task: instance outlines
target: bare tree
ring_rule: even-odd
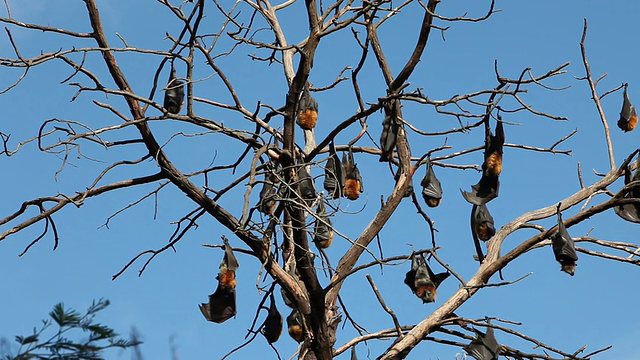
[[[487,1],[484,14],[449,16],[439,13],[440,0],[393,2],[389,1],[281,2],[238,0],[234,2],[157,0],[181,27],[168,30],[163,47],[139,47],[121,34],[105,29],[95,0],[85,0],[88,28],[77,30],[24,22],[12,16],[9,1],[5,1],[7,16],[1,18],[14,55],[0,58],[0,66],[23,71],[12,84],[4,84],[0,94],[13,90],[36,68],[62,63],[69,75],[61,81],[77,90],[71,101],[92,100],[96,114],[76,114],[85,121],[56,116],[43,122],[37,134],[19,140],[2,131],[2,154],[11,157],[30,144],[60,160],[56,175],[75,163],[73,157],[101,167],[97,176],[71,192],[29,198],[0,219],[0,241],[38,225],[43,231],[26,244],[24,253],[44,238],[59,243],[57,212],[124,189],[153,187],[107,218],[104,225],[144,201],[172,188],[193,208],[177,222],[167,244],[136,254],[113,278],[136,266],[141,274],[157,255],[173,248],[206,218],[214,219],[233,235],[225,245],[209,244],[205,246],[225,249],[225,260],[220,269],[218,289],[201,308],[206,319],[221,323],[235,314],[235,253],[255,258],[256,287],[262,299],[249,333],[249,344],[262,330],[271,344],[278,327],[258,321],[261,307],[276,315],[272,302],[282,294],[291,309],[283,318],[301,344],[297,353],[300,358],[330,359],[376,339],[394,339],[378,359],[404,359],[420,342],[429,341],[463,347],[476,358],[587,359],[603,350],[564,350],[513,329],[511,321],[496,318],[472,319],[453,312],[484,288],[513,284],[517,280],[496,280],[496,275],[529,250],[549,246],[566,272],[573,275],[577,253],[637,265],[638,244],[586,235],[571,238],[566,230],[600,213],[614,211],[626,221],[639,222],[634,158],[638,151],[628,153],[618,165],[601,99],[626,88],[625,84],[599,93],[597,86],[603,76],[593,77],[586,53],[587,21],[580,44],[586,81],[601,122],[609,167],[594,183],[585,183],[579,170],[580,190],[553,203],[524,213],[503,224],[494,224],[488,209],[499,194],[504,149],[566,155],[572,150],[560,148],[574,133],[555,135],[549,147],[507,142],[513,118],[525,113],[553,120],[566,120],[527,102],[527,91],[546,91],[550,96],[560,89],[547,84],[566,72],[567,62],[539,73],[527,67],[514,74],[502,74],[497,60],[493,69],[494,83],[462,94],[450,89],[450,96],[440,99],[430,96],[420,78],[411,78],[418,63],[428,57],[429,38],[446,34],[447,29],[464,23],[488,21],[496,11],[494,0]],[[371,312],[385,311],[394,326],[368,331],[359,326],[342,301],[346,281],[373,267],[406,266],[405,282],[422,301],[432,302],[441,281],[459,282],[459,288],[425,315],[416,315],[415,324],[402,324],[370,276],[366,276],[380,306],[370,304]],[[476,258],[477,270],[466,279],[438,251],[452,244],[440,242],[431,215],[443,194],[436,172],[442,168],[479,171],[478,182],[462,190],[468,203],[464,226],[471,222]],[[403,200],[412,203],[429,233],[415,236],[429,245],[386,256],[392,240],[378,236]],[[405,61],[387,50],[380,36],[410,13],[420,12],[422,22],[405,37],[416,40]],[[367,163],[383,174],[375,180],[388,185],[378,204],[369,202],[359,211],[350,208],[370,179],[359,174],[358,164]],[[133,86],[120,59],[132,56],[157,67],[150,86]],[[15,31],[37,31],[56,35],[39,55],[26,55]],[[203,151],[196,154],[210,164],[195,168],[178,146],[186,141],[218,146],[221,160]],[[338,50],[331,51],[333,76],[313,76],[325,64],[318,61],[320,46],[343,46],[339,41],[350,41],[349,57]],[[348,236],[352,229],[331,225],[333,217],[369,217],[357,236]],[[532,353],[496,341],[492,334],[511,334],[537,347]],[[353,97],[351,109],[332,112],[321,100],[332,96]],[[623,109],[619,126],[632,130],[638,117],[628,103]],[[337,343],[340,322],[350,323],[360,335]],[[504,247],[505,240],[520,229],[537,229],[535,234]],[[404,109],[414,107],[447,126],[435,125]],[[451,146],[448,140],[473,136],[474,144],[468,147]],[[326,249],[338,239],[347,249],[337,252]],[[626,185],[614,191],[608,188],[623,175]],[[464,156],[471,154],[482,165],[465,163]],[[538,220],[552,218],[553,226],[543,226]],[[156,208],[173,206],[156,199]],[[316,131],[316,121],[329,131]],[[560,216],[570,208],[573,216]],[[459,196],[450,190],[445,196]]]

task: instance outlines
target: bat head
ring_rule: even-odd
[[[638,117],[636,111],[635,106],[630,102],[627,91],[628,84],[625,84],[623,94],[623,103],[622,108],[620,113],[620,117],[617,123],[618,127],[625,132],[634,130],[636,126],[638,121]]]
[[[429,207],[435,207],[439,205],[441,201],[443,195],[441,184],[439,180],[436,176],[431,163],[430,159],[427,159],[426,168],[426,173],[420,184],[423,188],[422,193],[423,198]]]
[[[561,262],[561,271],[565,272],[572,276],[574,276],[575,273],[575,269],[577,265],[574,260],[568,259],[564,262]]]

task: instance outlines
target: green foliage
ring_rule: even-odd
[[[123,339],[112,329],[95,321],[95,317],[98,312],[104,309],[110,304],[108,300],[102,299],[93,302],[84,315],[72,309],[65,309],[63,303],[56,304],[49,314],[50,319],[43,320],[40,330],[34,329],[32,334],[25,336],[16,336],[15,340],[19,345],[18,354],[14,355],[2,354],[0,360],[54,359],[59,360],[65,359],[92,360],[103,359],[102,354],[105,350],[112,348],[119,348],[124,349],[137,346],[141,343],[136,339]],[[57,325],[57,330],[52,335],[51,333]]]

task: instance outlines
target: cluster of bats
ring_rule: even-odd
[[[480,262],[484,257],[479,242],[491,239],[496,233],[494,221],[486,204],[498,197],[505,135],[502,120],[498,114],[494,135],[489,126],[490,114],[486,115],[485,145],[481,179],[467,191],[461,190],[462,196],[472,205],[470,221],[472,234]],[[208,321],[221,323],[236,315],[235,271],[238,267],[238,262],[226,238],[224,238],[224,257],[219,267],[218,285],[214,293],[209,296],[209,302],[200,305],[201,312]],[[355,201],[364,190],[362,177],[350,149],[339,158],[333,142],[329,145],[329,156],[326,164],[323,186],[329,196],[335,199],[344,197]],[[426,303],[435,302],[438,286],[451,274],[447,271],[435,274],[429,266],[423,254],[411,253],[411,269],[406,274],[404,282],[419,299]],[[557,208],[557,228],[550,237],[555,258],[561,264],[561,270],[573,276],[575,272],[577,257],[574,243],[564,224],[558,203]],[[380,139],[381,154],[379,161],[384,162],[392,160],[399,127],[396,113],[400,104],[398,100],[385,103],[384,107],[385,117],[382,123],[383,128]],[[466,352],[478,360],[491,360],[499,358],[499,346],[492,327],[488,326],[485,334],[475,328],[476,337],[465,348]],[[278,185],[280,177],[275,167],[269,165],[256,208],[264,214],[273,215],[278,203]],[[309,86],[305,84],[298,104],[296,122],[303,130],[311,130],[316,126],[318,114],[318,102],[310,95]],[[330,247],[334,235],[333,228],[322,199],[317,206],[313,241],[319,249]],[[429,207],[438,207],[442,198],[442,187],[433,169],[431,161],[426,158],[426,175],[421,181],[423,199]],[[184,82],[177,79],[173,63],[164,98],[164,107],[168,113],[178,114],[184,102]],[[283,318],[276,306],[274,295],[271,291],[267,317],[259,330],[270,344],[279,340],[283,327]],[[297,172],[298,194],[308,204],[313,203],[318,197],[308,165],[301,165]],[[283,289],[284,303],[293,309],[286,319],[289,336],[301,343],[305,337],[303,318]],[[636,127],[638,118],[634,105],[630,103],[625,83],[623,94],[623,105],[617,125],[626,133]],[[640,224],[640,204],[628,203],[615,207],[615,212],[625,220]],[[630,167],[625,168],[625,185],[633,181],[640,181],[640,166],[632,176]],[[623,198],[640,198],[640,185],[623,193]],[[403,196],[410,196],[414,190],[412,185]],[[352,360],[356,359],[352,348]],[[399,170],[394,180],[398,181]]]

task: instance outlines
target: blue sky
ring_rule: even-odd
[[[171,251],[159,255],[139,278],[140,260],[114,282],[110,278],[140,251],[162,247],[175,228],[172,224],[195,206],[174,189],[163,190],[157,198],[158,212],[154,215],[154,198],[148,199],[102,226],[109,215],[156,188],[149,185],[89,199],[80,208],[68,207],[54,217],[61,238],[57,251],[49,234],[20,258],[21,251],[43,230],[41,224],[0,241],[0,287],[4,289],[0,310],[0,338],[29,333],[58,301],[82,310],[94,299],[105,297],[113,303],[99,319],[125,334],[134,325],[146,341],[142,348],[146,359],[170,359],[173,345],[180,359],[217,359],[242,342],[260,300],[255,284],[260,264],[246,255],[238,255],[238,316],[221,325],[206,322],[197,307],[213,291],[221,251],[202,247],[202,243],[220,243],[220,235],[232,238],[231,233],[210,219],[201,219],[198,226]],[[482,23],[453,23],[443,38],[434,30],[422,60],[409,82],[433,99],[444,99],[459,94],[496,86],[493,63],[497,58],[502,75],[515,78],[528,66],[536,76],[569,60],[568,73],[547,83],[568,90],[553,92],[532,88],[523,98],[536,109],[568,117],[569,121],[556,121],[526,113],[505,114],[507,142],[545,147],[577,128],[578,133],[559,147],[572,149],[572,156],[528,152],[507,147],[500,196],[489,205],[498,227],[524,212],[550,205],[578,190],[577,163],[581,163],[585,183],[595,182],[608,165],[602,127],[586,82],[575,79],[584,75],[579,45],[584,17],[589,21],[587,49],[593,75],[609,74],[599,83],[599,94],[628,81],[631,100],[640,99],[636,19],[640,6],[638,2],[550,1],[497,1],[498,12]],[[504,270],[505,280],[512,280],[530,272],[534,274],[511,286],[484,289],[456,312],[470,318],[493,316],[523,323],[515,329],[571,353],[587,343],[589,351],[612,344],[614,348],[598,358],[637,359],[640,355],[633,348],[640,334],[640,322],[632,312],[640,295],[637,286],[638,268],[580,254],[575,278],[560,272],[549,247],[527,253]],[[0,131],[12,134],[10,146],[34,135],[45,120],[56,117],[85,122],[95,127],[119,123],[112,114],[91,104],[94,97],[126,111],[125,103],[114,96],[84,94],[71,103],[76,88],[59,83],[72,73],[61,61],[32,69],[21,85],[0,96],[3,113]],[[107,163],[74,158],[55,179],[61,161],[53,155],[40,152],[32,142],[11,157],[2,157],[0,218],[14,212],[25,199],[85,189],[106,164],[118,159],[135,159],[145,154],[141,146],[105,151],[94,145],[83,145],[83,153]],[[439,255],[467,279],[477,269],[468,223],[469,206],[458,193],[478,180],[476,171],[435,168],[445,188],[443,204],[429,213],[438,228]],[[157,2],[98,1],[111,45],[121,46],[116,31],[135,47],[169,48],[164,32],[177,33],[181,25]],[[258,99],[280,107],[286,92],[281,67],[253,62],[244,55],[219,61],[250,109]],[[365,180],[365,192],[357,202],[341,201],[346,210],[332,220],[339,230],[355,238],[378,209],[379,197],[390,193],[394,181],[377,157],[355,156]],[[385,299],[403,323],[418,323],[459,287],[452,278],[442,284],[436,304],[422,304],[402,282],[409,263],[394,267],[368,269]],[[199,138],[177,138],[165,148],[168,154],[184,172],[233,161],[236,148],[220,135]],[[57,1],[13,1],[12,8],[15,19],[89,32],[83,2]],[[387,256],[410,252],[410,246],[429,247],[428,229],[406,199],[380,234]],[[330,35],[321,42],[310,80],[317,86],[328,85],[345,65],[356,66],[358,58],[351,33]],[[342,291],[350,315],[370,331],[394,326],[375,299],[363,272],[350,278]],[[382,44],[396,73],[406,59],[421,17],[417,2],[404,10],[401,21],[391,21],[380,31]],[[321,106],[317,136],[322,139],[335,123],[352,115],[356,108],[350,86],[345,81],[332,92],[314,94]],[[568,230],[575,237],[587,234],[608,240],[637,241],[637,227],[610,213],[598,215]],[[121,54],[116,56],[134,89],[146,97],[161,57]],[[637,131],[624,134],[615,126],[623,97],[619,91],[604,98],[602,103],[611,128],[617,164],[637,147]],[[12,28],[11,32],[25,57],[71,45],[62,36]],[[414,105],[406,105],[404,117],[423,130],[446,129],[457,126],[457,120]],[[378,67],[371,56],[361,80],[365,101],[375,101],[385,93]],[[481,16],[489,2],[444,0],[438,7],[439,14]],[[461,349],[424,342],[412,352],[408,359],[452,359]],[[282,20],[291,42],[304,38],[307,26],[293,16],[303,4],[294,4]],[[481,144],[484,135],[477,131],[446,137],[452,152]],[[259,335],[253,343],[230,358],[272,358],[268,343]],[[196,84],[197,96],[228,100],[217,76]],[[148,162],[111,173],[104,182],[155,172],[155,164]],[[177,130],[192,133],[199,129],[168,123],[152,124],[161,143]],[[357,345],[359,358],[374,358],[390,344],[389,340]],[[446,139],[411,137],[414,156],[442,144]],[[233,114],[199,105],[202,114],[231,124],[244,121]],[[507,238],[502,253],[536,233],[522,229]],[[284,359],[292,354],[297,344],[285,334],[276,344]],[[530,351],[530,345],[498,331],[498,341]],[[328,252],[334,263],[349,244],[338,238]],[[13,82],[21,73],[2,68],[0,89]],[[478,164],[483,160],[479,152],[454,159],[455,164]],[[14,56],[5,33],[0,38],[0,57]],[[356,334],[348,323],[338,336],[337,347]],[[220,16],[212,12],[206,23],[212,33],[219,30]],[[378,139],[381,114],[369,119],[372,136]],[[211,179],[212,186],[221,186],[233,176],[229,171]],[[360,130],[353,127],[337,137],[340,144],[348,141]],[[241,210],[230,195],[221,203],[237,215]],[[97,74],[107,78],[96,56],[89,59]],[[113,353],[108,358],[130,358],[130,354]],[[76,42],[75,46],[94,46],[89,40]],[[554,218],[539,222],[552,227]],[[279,307],[286,317],[287,310],[281,301]],[[564,218],[577,212],[569,208]]]

